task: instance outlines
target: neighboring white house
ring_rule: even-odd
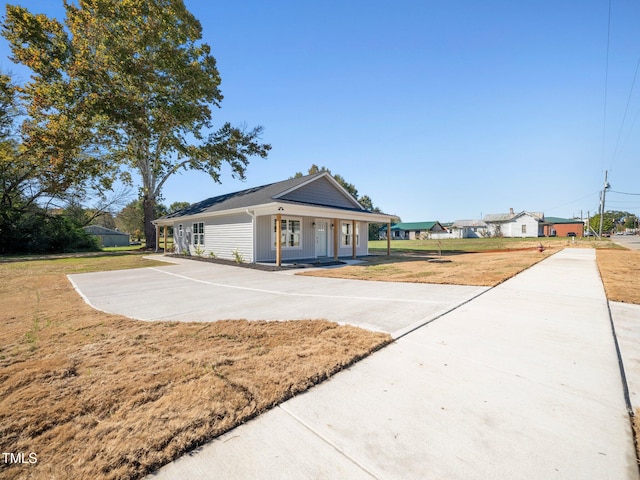
[[[481,220],[457,220],[452,223],[451,231],[453,238],[477,238],[486,237],[488,234],[488,227],[486,223]]]
[[[177,252],[187,252],[192,255],[214,256],[226,259],[236,259],[236,255],[241,255],[244,262],[270,262],[327,257],[353,257],[368,254],[368,223],[392,223],[396,216],[366,211],[327,171],[312,175],[289,179],[284,181],[210,198],[158,219],[153,222],[158,230],[162,227],[173,227],[175,248]]]
[[[490,214],[485,216],[483,220],[487,225],[490,236],[517,237],[538,237],[544,235],[543,228],[544,218],[544,214],[540,212],[529,212],[525,211],[515,214],[512,208],[508,214]]]

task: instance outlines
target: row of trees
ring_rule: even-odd
[[[170,177],[183,170],[199,170],[207,173],[218,183],[223,164],[230,166],[233,177],[243,178],[251,156],[266,157],[271,146],[260,142],[262,127],[237,127],[227,123],[214,128],[212,111],[221,105],[220,77],[209,46],[201,42],[202,30],[200,23],[185,7],[182,0],[81,0],[77,3],[64,0],[65,22],[32,12],[18,5],[7,5],[1,34],[10,44],[13,61],[29,68],[32,72],[29,82],[16,86],[6,74],[0,77],[0,157],[1,185],[0,238],[10,229],[20,231],[20,216],[31,209],[55,223],[48,214],[51,203],[63,203],[70,196],[108,199],[116,180],[133,187],[139,181],[147,247],[155,245],[155,230],[151,222],[164,185]]]
[[[638,217],[631,213],[624,211],[606,211],[603,216],[603,224],[602,231],[611,233],[623,231],[627,229],[638,229]],[[589,226],[593,232],[599,232],[600,224],[600,214],[597,214],[589,219]]]

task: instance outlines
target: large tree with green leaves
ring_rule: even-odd
[[[271,146],[260,142],[261,126],[251,129],[224,124],[216,130],[213,126],[212,109],[219,107],[223,97],[219,89],[220,77],[209,46],[201,42],[202,26],[179,0],[64,0],[66,15],[64,22],[32,13],[23,7],[7,5],[3,34],[10,43],[14,61],[28,66],[33,72],[31,79],[20,89],[28,107],[28,118],[23,127],[27,144],[41,160],[55,167],[55,172],[67,174],[64,178],[89,174],[105,188],[109,188],[116,177],[131,183],[130,171],[140,175],[145,221],[145,236],[148,248],[155,244],[155,231],[152,224],[155,204],[166,181],[181,170],[199,170],[207,173],[219,183],[222,164],[227,163],[235,177],[244,178],[250,156],[266,157]]]
[[[611,233],[616,230],[618,225],[622,229],[624,224],[624,220],[632,216],[631,213],[624,211],[605,211],[603,218],[603,224],[602,231]],[[590,218],[589,224],[593,232],[598,232],[600,223],[600,214],[596,214]]]

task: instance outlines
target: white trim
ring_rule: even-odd
[[[286,251],[303,250],[303,231],[304,227],[303,218],[301,217],[288,216],[282,215],[281,221],[287,221],[287,225],[289,221],[295,221],[299,222],[299,238],[298,245],[294,246],[288,246],[286,241],[281,243],[281,250]],[[271,250],[275,252],[276,248],[275,242],[276,240],[276,234],[273,230],[274,226],[274,221],[277,221],[277,216],[272,214],[269,228],[270,234],[270,238]]]
[[[340,228],[339,232],[340,242],[340,248],[352,247],[354,245],[351,243],[344,243],[344,236],[346,235],[351,236],[352,242],[355,235],[356,241],[356,248],[360,248],[360,234],[359,229],[360,222],[356,221],[355,224],[355,232],[344,234],[342,226],[346,225],[349,227],[353,227],[353,222],[351,221],[340,220]]]
[[[256,217],[255,212],[250,212],[249,209],[246,209],[246,213],[251,216],[252,220],[252,262],[255,263],[256,261],[257,248],[256,229]]]
[[[251,209],[254,215],[263,216],[277,214],[280,207],[283,215],[291,216],[322,217],[346,219],[352,219],[372,223],[386,223],[396,220],[397,216],[385,214],[380,214],[364,211],[355,211],[330,207],[301,205],[285,202],[273,202],[271,203],[213,212],[206,212],[198,214],[171,218],[154,220],[152,224],[162,226],[166,225],[171,226],[178,222],[186,222],[193,221],[200,218],[206,218],[237,214],[247,214],[247,210]]]

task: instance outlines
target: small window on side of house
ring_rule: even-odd
[[[181,224],[179,224],[178,227],[178,237],[181,238],[183,237],[184,233],[183,229],[183,225]]]
[[[521,227],[521,233],[526,234],[526,224],[523,224]]]
[[[203,222],[193,223],[193,244],[195,245],[199,245],[204,246],[204,224]]]

